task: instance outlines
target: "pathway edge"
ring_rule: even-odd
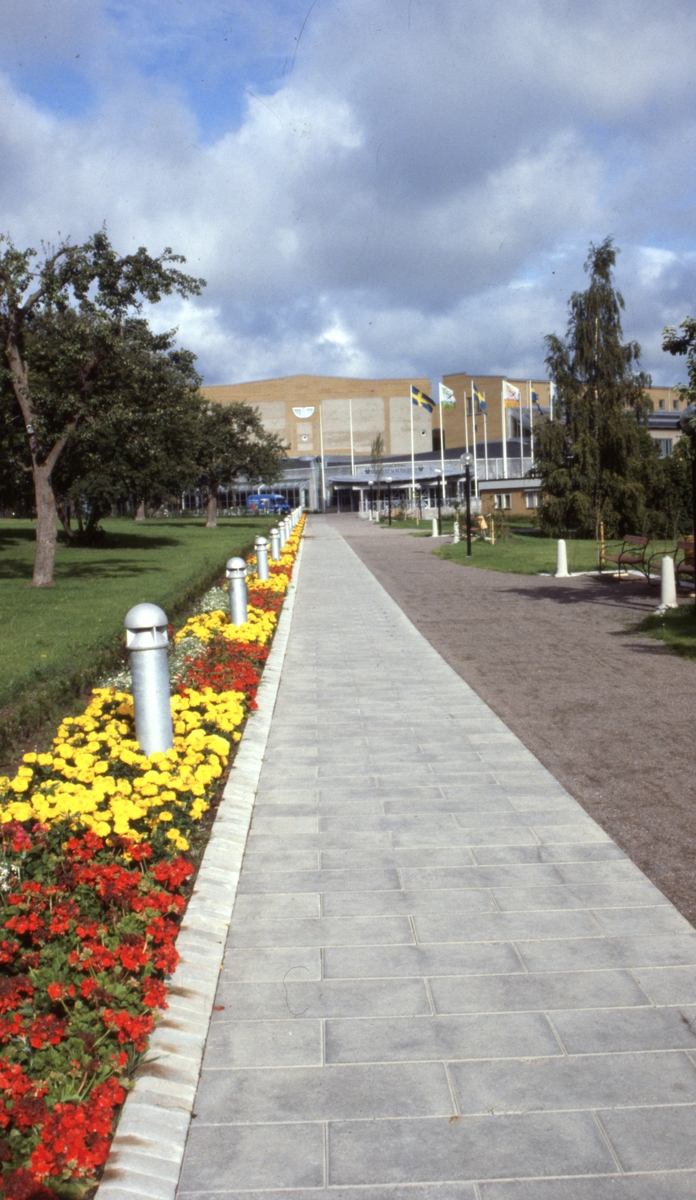
[[[151,1037],[145,1062],[138,1071],[135,1088],[127,1095],[96,1200],[175,1199],[206,1041],[248,834],[290,632],[303,546],[301,538],[292,577],[257,693],[257,709],[248,720],[223,795],[175,946],[181,958],[168,986],[168,1006]]]

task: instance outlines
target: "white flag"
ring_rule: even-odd
[[[454,393],[451,389],[440,383],[439,386],[439,400],[441,408],[454,408],[456,404],[456,399]]]
[[[504,379],[502,384],[503,392],[503,399],[506,406],[511,405],[516,405],[520,403],[521,395],[520,389],[511,384]]]

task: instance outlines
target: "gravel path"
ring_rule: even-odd
[[[329,517],[370,570],[428,640],[692,923],[696,924],[696,775],[693,746],[693,722],[696,709],[696,665],[672,654],[658,642],[629,634],[626,629],[659,603],[655,592],[642,583],[601,582],[586,576],[566,580],[505,574],[463,566],[436,558],[431,540],[372,526],[356,516]]]

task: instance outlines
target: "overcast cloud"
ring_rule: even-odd
[[[617,277],[626,301],[624,334],[640,341],[655,382],[671,384],[684,376],[683,365],[660,352],[661,328],[696,311],[694,211],[696,8],[691,0],[319,0],[59,0],[0,0],[0,226],[22,246],[67,235],[79,241],[105,222],[117,248],[173,246],[209,284],[200,300],[160,305],[153,315],[158,325],[176,325],[210,384],[296,373],[431,376],[458,370],[526,376],[543,374],[543,334],[564,331],[568,294],[584,285],[583,265],[589,244],[612,234],[621,250]]]

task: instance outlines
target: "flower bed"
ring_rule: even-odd
[[[189,882],[203,849],[202,819],[210,807],[247,713],[254,708],[256,691],[292,569],[303,521],[298,523],[268,581],[249,575],[250,620],[234,627],[222,607],[228,593],[214,588],[175,637],[172,657],[174,748],[163,754],[143,755],[135,739],[132,698],[121,685],[97,688],[83,715],[63,720],[49,754],[27,754],[13,778],[0,778],[0,1193],[10,1200],[85,1196],[108,1155],[114,1121],[157,1016],[166,1005],[165,979],[177,965],[175,941]]]

